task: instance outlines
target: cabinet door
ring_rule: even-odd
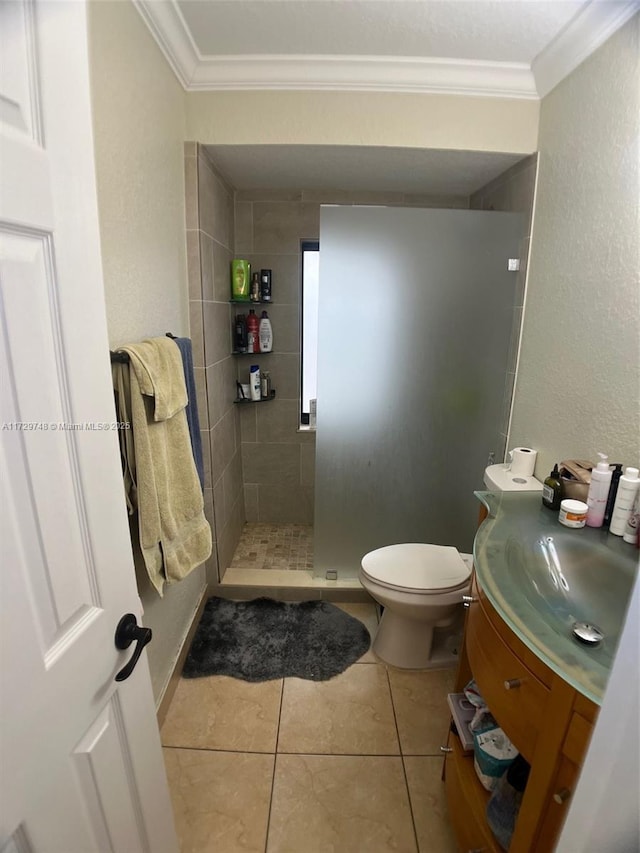
[[[500,849],[494,840],[485,818],[486,806],[489,796],[476,777],[472,757],[463,755],[457,737],[450,736],[449,745],[454,750],[447,755],[445,770],[445,788],[449,818],[454,830],[459,850],[463,853],[474,851],[482,851],[488,853],[496,853]]]
[[[538,836],[533,850],[537,853],[548,853],[553,850],[566,816],[567,811],[579,772],[578,766],[562,755],[558,768],[543,815]]]
[[[470,609],[466,626],[465,645],[471,669],[484,698],[493,715],[515,746],[531,764],[541,724],[544,719],[550,691],[522,662],[503,641],[491,624],[485,613],[481,602],[475,602]]]

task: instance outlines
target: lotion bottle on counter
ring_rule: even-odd
[[[640,488],[639,469],[632,467],[627,467],[625,471],[624,475],[620,477],[617,494],[609,529],[612,534],[619,536],[623,536],[625,532],[631,513],[634,502]]]
[[[609,527],[611,522],[619,485],[620,479],[623,473],[623,468],[622,464],[617,463],[612,465],[613,469],[611,483],[604,516],[603,525],[605,527]]]
[[[624,541],[630,544],[634,544],[638,547],[640,547],[640,491],[637,491],[635,499],[627,523],[625,532],[623,536]]]
[[[608,456],[599,452],[600,460],[595,468],[591,471],[591,481],[587,499],[588,510],[586,522],[587,526],[594,527],[602,527],[612,475],[608,461]]]

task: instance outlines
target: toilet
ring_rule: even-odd
[[[362,585],[384,610],[372,648],[375,654],[384,661],[399,668],[424,669],[451,664],[454,660],[463,614],[463,596],[469,592],[472,567],[472,555],[459,553],[455,547],[416,543],[405,543],[383,547],[368,553],[362,558],[359,576]]]
[[[361,584],[384,609],[372,647],[375,654],[387,663],[400,668],[423,669],[447,666],[455,662],[457,644],[460,638],[463,613],[463,596],[469,592],[473,560],[472,555],[459,553],[455,547],[413,543],[385,546],[363,556],[359,577]],[[509,464],[495,464],[484,469],[484,484],[492,492],[515,491],[542,491],[542,484],[533,477],[513,476]]]

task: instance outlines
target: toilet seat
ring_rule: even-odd
[[[455,547],[418,543],[405,543],[383,547],[364,555],[361,563],[363,575],[371,581],[389,589],[423,595],[437,595],[466,586],[472,571]]]

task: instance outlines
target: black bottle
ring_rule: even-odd
[[[269,269],[262,269],[260,274],[261,286],[261,296],[263,302],[272,302],[272,271]]]
[[[559,510],[561,502],[561,482],[557,464],[555,464],[553,470],[544,482],[542,493],[542,499],[543,505],[553,510]]]
[[[241,314],[235,316],[234,331],[234,351],[237,352],[243,353],[247,351],[247,329],[245,315]]]
[[[623,468],[622,464],[615,463],[612,475],[610,487],[603,520],[603,527],[609,527],[617,494],[620,478],[622,475]]]

